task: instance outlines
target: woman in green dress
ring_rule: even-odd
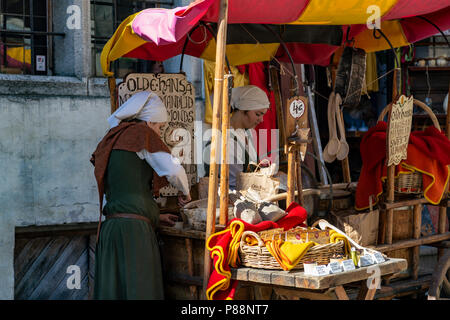
[[[111,128],[99,144],[91,159],[95,167],[94,171],[98,187],[100,203],[100,214],[106,217],[103,223],[100,218],[95,257],[94,299],[164,299],[163,285],[160,256],[155,230],[160,224],[173,225],[178,216],[170,214],[160,214],[158,206],[154,198],[160,189],[170,183],[180,191],[178,204],[183,205],[190,201],[189,188],[186,173],[178,160],[171,155],[169,150],[160,138],[161,130],[168,118],[166,109],[160,98],[153,92],[140,92],[128,99],[108,120]]]

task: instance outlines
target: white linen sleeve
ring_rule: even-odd
[[[159,152],[151,153],[144,149],[139,152],[136,152],[140,159],[145,159],[150,166],[154,169],[159,176],[165,176],[169,182],[171,184],[185,195],[189,195],[189,186],[187,176],[185,171],[178,160],[170,154],[166,152]]]

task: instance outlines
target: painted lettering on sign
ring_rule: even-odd
[[[396,102],[392,104],[389,121],[389,125],[387,133],[387,138],[388,158],[387,165],[398,165],[402,160],[407,158],[407,150],[411,128],[413,109],[413,96],[407,97],[402,95]]]
[[[197,179],[197,167],[194,163],[194,134],[195,112],[195,93],[194,86],[187,80],[185,75],[181,74],[153,74],[133,73],[126,76],[125,80],[118,87],[118,105],[120,106],[134,94],[143,91],[150,91],[156,93],[161,99],[166,107],[169,119],[166,125],[162,129],[161,138],[170,149],[174,157],[178,159],[185,169],[190,186],[196,183]],[[178,190],[171,186],[160,189],[161,196],[174,196],[178,194]]]

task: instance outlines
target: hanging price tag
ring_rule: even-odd
[[[376,252],[373,254],[370,255],[372,256],[374,261],[377,263],[381,263],[385,262],[385,260],[383,256],[380,252]]]
[[[356,269],[352,259],[347,259],[342,262],[342,266],[345,272],[346,271],[354,270]]]
[[[330,262],[328,265],[330,272],[334,274],[337,273],[343,272],[342,267],[340,262]]]

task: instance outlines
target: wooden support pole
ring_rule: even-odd
[[[227,159],[228,159],[228,143],[227,145],[230,117],[229,109],[228,92],[228,84],[231,75],[227,74],[224,78],[223,86],[222,101],[222,133],[221,154],[222,160],[221,158],[220,192],[220,213],[219,224],[225,226],[228,221],[228,203],[229,181],[229,167]]]
[[[288,195],[286,201],[286,207],[288,207],[291,203],[295,201],[295,177],[296,173],[295,164],[295,152],[293,147],[289,145],[288,150],[288,163],[287,184],[287,191]]]
[[[299,151],[297,150],[295,154],[296,162],[295,160],[297,183],[297,187],[298,193],[297,191],[298,197],[298,202],[302,207],[304,203],[303,198],[303,191],[302,193],[303,188],[302,184],[301,161],[301,156]]]
[[[446,229],[447,211],[447,206],[439,206],[439,210],[438,227],[438,233],[440,234],[444,234]],[[443,248],[438,248],[438,259],[442,257],[442,256],[445,252],[445,249]]]
[[[394,185],[395,171],[395,167],[395,165],[388,166],[387,171],[387,202],[391,204],[394,200]],[[385,234],[386,236],[385,243],[390,244],[392,244],[393,223],[393,219],[394,209],[389,209],[387,210],[386,219],[386,230]]]
[[[205,240],[206,241],[215,230],[217,191],[218,177],[217,173],[216,152],[218,139],[217,135],[220,121],[222,96],[223,90],[223,81],[227,27],[228,5],[228,0],[221,0],[220,2],[216,48],[214,89],[213,112],[212,131],[209,180],[208,195],[207,218]],[[211,268],[211,261],[210,254],[205,241],[204,267],[203,278],[203,290],[204,296],[206,299],[206,290]]]
[[[419,239],[421,234],[421,228],[422,208],[422,204],[418,204],[413,207],[413,238],[415,239]],[[419,269],[420,250],[420,246],[416,246],[412,248],[412,261],[411,270],[413,279],[416,280],[418,279]]]
[[[395,165],[391,165],[387,167],[387,195],[386,199],[388,203],[393,203],[395,194],[394,193]],[[394,211],[392,209],[387,210],[386,223],[386,244],[392,244],[393,221],[393,217]],[[399,82],[400,70],[398,65],[394,71],[393,78],[393,87],[392,98],[394,103],[398,98],[398,86]],[[390,113],[389,111],[388,124],[390,120]]]
[[[276,109],[278,129],[280,130],[280,145],[284,145],[286,142],[285,121],[283,111],[283,106],[281,98],[281,94],[279,82],[278,71],[276,68],[272,67],[270,69],[269,67],[272,87],[274,93],[274,97]],[[285,157],[284,153],[282,157]]]

